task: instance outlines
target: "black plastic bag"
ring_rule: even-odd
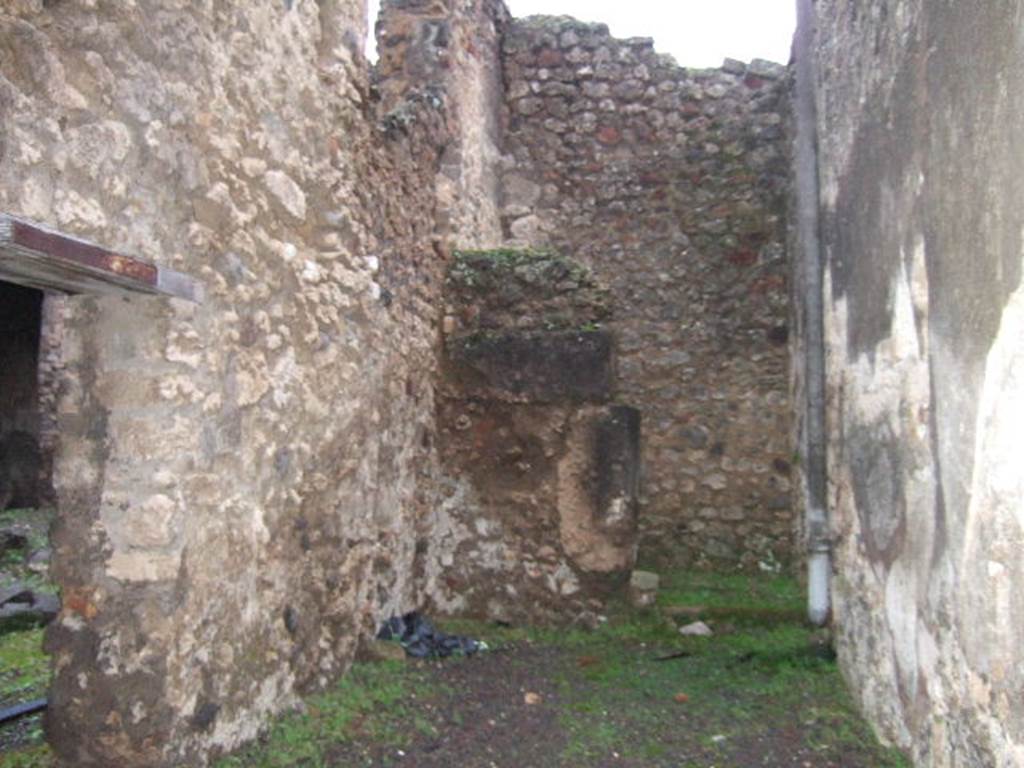
[[[391,617],[380,629],[377,635],[378,640],[397,640],[405,650],[407,655],[414,658],[443,658],[455,655],[469,656],[488,647],[482,641],[460,636],[448,635],[437,630],[430,621],[416,612],[411,612],[401,616]]]

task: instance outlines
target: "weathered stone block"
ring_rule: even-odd
[[[565,331],[554,333],[483,332],[471,335],[451,338],[446,346],[449,380],[454,383],[454,391],[458,397],[549,403],[565,401],[598,401],[610,398],[613,387],[612,341],[608,331]]]
[[[629,588],[629,597],[631,604],[635,607],[647,607],[653,605],[656,599],[660,581],[659,575],[648,571],[636,570],[631,574]]]
[[[538,621],[567,621],[587,609],[587,599],[602,599],[625,582],[635,560],[639,423],[637,412],[621,406],[557,404],[553,405],[447,400],[441,411],[443,457],[447,466],[465,480],[467,491],[451,510],[469,534],[462,540],[445,576],[446,586],[463,610],[482,615]]]
[[[576,565],[583,571],[600,574],[623,573],[632,567],[636,554],[637,499],[639,492],[639,455],[640,415],[637,410],[624,406],[613,406],[606,409],[584,409],[575,418],[572,425],[572,439],[558,465],[560,533],[563,546]]]
[[[462,331],[447,339],[441,443],[445,465],[465,484],[450,513],[463,522],[452,529],[467,531],[444,577],[450,601],[483,615],[560,622],[592,612],[587,600],[603,597],[625,581],[636,555],[636,511],[639,471],[639,412],[624,406],[606,405],[613,391],[613,335],[595,324],[608,318],[607,294],[582,265],[546,252],[498,251],[459,254],[448,275],[446,296],[451,316],[460,318]]]

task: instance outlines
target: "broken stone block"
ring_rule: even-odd
[[[747,66],[745,62],[730,58],[725,58],[722,65],[722,70],[730,74],[742,75],[746,72]]]
[[[651,572],[639,570],[634,570],[631,576],[629,588],[629,600],[633,606],[639,608],[651,606],[655,602],[660,581],[658,574]]]
[[[18,621],[29,619],[41,624],[46,624],[56,617],[61,606],[59,597],[55,594],[35,591],[20,583],[16,583],[0,592],[0,629],[4,628],[9,619]]]
[[[32,590],[25,584],[21,582],[15,582],[4,589],[0,590],[0,607],[10,603],[32,603]]]
[[[47,592],[33,592],[32,610],[43,620],[47,622],[56,617],[60,610],[61,606],[60,598],[56,594]]]
[[[714,634],[712,630],[708,625],[701,621],[697,621],[679,628],[679,634],[686,636],[711,636]]]
[[[37,575],[45,576],[49,571],[49,567],[52,556],[52,551],[48,548],[42,548],[32,553],[29,557],[26,563],[28,570]]]
[[[768,79],[778,79],[785,75],[786,67],[775,62],[762,59],[753,59],[750,63],[747,69],[748,73],[760,77]]]
[[[639,453],[640,415],[637,410],[626,406],[612,406],[603,408],[582,410],[575,418],[572,430],[567,435],[568,449],[558,465],[558,500],[560,537],[563,548],[577,568],[589,574],[621,575],[620,585],[634,563],[636,548],[636,501],[639,491]]]

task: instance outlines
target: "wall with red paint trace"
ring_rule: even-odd
[[[618,339],[619,399],[642,409],[644,438],[640,560],[660,564],[780,568],[790,560],[793,543],[788,366],[789,309],[785,239],[787,192],[789,80],[786,68],[765,61],[726,61],[721,69],[687,70],[653,49],[650,39],[613,40],[605,26],[565,18],[533,17],[513,22],[503,41],[503,64],[507,91],[501,215],[506,237],[515,243],[552,247],[592,268],[615,296],[613,328]]]

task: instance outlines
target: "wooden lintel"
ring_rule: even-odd
[[[0,214],[0,280],[39,289],[71,293],[106,293],[135,292],[171,296],[198,303],[202,302],[202,287],[194,279],[182,274],[97,245],[6,214]]]

